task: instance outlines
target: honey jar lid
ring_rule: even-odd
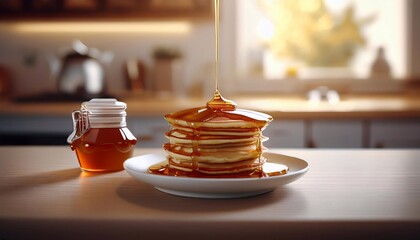
[[[126,103],[118,101],[117,99],[109,98],[94,98],[87,102],[82,103],[82,110],[87,111],[89,119],[89,124],[94,128],[103,128],[126,127]]]
[[[82,107],[83,107],[93,113],[95,112],[98,113],[109,113],[110,111],[115,112],[125,111],[126,107],[126,103],[118,101],[117,99],[111,98],[94,98],[89,101],[82,103]]]

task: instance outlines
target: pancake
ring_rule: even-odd
[[[262,143],[269,139],[263,136],[262,132],[272,120],[272,117],[266,114],[254,111],[242,109],[238,109],[234,106],[221,103],[214,105],[207,103],[207,106],[196,108],[188,109],[166,115],[165,118],[171,127],[166,136],[169,142],[163,145],[167,153],[167,159],[169,168],[188,173],[197,173],[210,175],[225,174],[235,174],[247,171],[251,171],[261,170],[265,160],[262,153],[266,150]]]

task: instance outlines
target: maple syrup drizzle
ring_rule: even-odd
[[[216,97],[216,93],[220,95],[218,92],[219,87],[218,89],[219,70],[219,0],[215,0],[214,3],[214,9],[215,15],[214,13],[215,29],[214,28],[215,36],[215,94],[214,94]]]
[[[213,97],[204,107],[183,110],[175,113],[167,114],[164,118],[171,124],[171,128],[167,134],[170,142],[164,145],[164,150],[177,154],[184,154],[190,158],[191,164],[189,171],[178,170],[175,166],[172,157],[168,157],[169,162],[167,161],[154,165],[149,168],[149,173],[160,175],[179,176],[201,178],[257,178],[274,176],[286,174],[288,170],[287,166],[279,164],[265,163],[265,159],[262,155],[264,148],[262,144],[263,137],[261,133],[268,123],[272,121],[272,117],[266,114],[242,109],[237,109],[235,102],[224,98],[219,91],[219,0],[214,0],[215,20],[215,89]],[[234,173],[219,173],[211,174],[203,173],[199,166],[199,159],[202,157],[214,156],[214,152],[207,152],[202,149],[213,149],[229,152],[230,147],[247,147],[250,143],[255,145],[255,149],[251,151],[257,152],[256,158],[258,165],[256,169],[252,159],[245,159],[243,164],[235,168],[230,167],[226,169],[221,168],[220,171],[230,171]],[[228,143],[209,145],[201,145],[200,141],[221,137],[221,141],[238,140],[238,143]],[[190,144],[177,142],[172,135],[184,131],[179,129],[180,127],[191,129],[185,135],[184,139]],[[237,121],[242,122],[246,126],[234,127],[223,127],[224,124],[233,122]],[[220,128],[207,125],[209,123],[223,124]],[[232,136],[223,135],[220,137],[218,132],[230,132]],[[248,136],[243,136],[236,133],[246,132],[251,134]],[[210,137],[204,134],[205,131],[213,133]],[[191,152],[186,153],[184,148],[191,148]],[[262,165],[272,166],[270,168],[266,168]],[[180,126],[181,122],[185,124]]]
[[[215,25],[214,23],[215,41],[215,89],[213,99],[208,102],[207,105],[208,108],[222,110],[235,110],[236,106],[236,105],[237,104],[232,101],[226,99],[220,94],[219,89],[219,32],[220,34],[219,25],[219,14],[220,10],[219,5],[219,0],[215,0],[214,3],[214,19]]]
[[[199,153],[198,148],[199,146],[198,141],[200,138],[200,132],[197,128],[197,124],[193,122],[190,123],[190,125],[193,130],[193,136],[192,143],[193,149],[191,155],[192,169],[194,172],[198,171],[199,167],[198,166],[198,161]]]
[[[212,100],[208,101],[206,105],[207,107],[208,108],[217,110],[228,111],[232,111],[236,109],[236,103],[230,100],[224,98],[216,88]]]
[[[156,175],[169,176],[187,177],[200,178],[260,178],[278,176],[286,174],[289,170],[287,166],[282,164],[270,163],[265,163],[263,167],[260,169],[249,171],[245,171],[237,173],[225,174],[206,174],[195,171],[188,172],[175,169],[169,167],[167,160],[162,162],[158,163],[149,167],[148,172]]]

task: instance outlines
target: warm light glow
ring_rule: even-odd
[[[301,10],[301,11],[308,12],[313,12],[317,11],[320,7],[321,5],[321,1],[317,0],[319,1],[310,0],[312,1],[302,0],[299,2],[299,6]]]
[[[260,21],[258,28],[258,33],[261,40],[265,42],[265,41],[269,41],[273,36],[275,32],[273,23],[267,18],[262,18]]]
[[[192,27],[191,23],[184,21],[178,21],[174,22],[169,22],[29,22],[15,23],[11,25],[12,30],[18,32],[31,33],[105,33],[160,33],[181,34],[185,34],[191,31]]]

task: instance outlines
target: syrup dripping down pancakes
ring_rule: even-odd
[[[272,120],[272,117],[266,114],[254,111],[236,108],[236,104],[231,101],[225,99],[216,91],[214,98],[203,107],[188,109],[166,115],[165,118],[172,128],[165,135],[170,141],[163,146],[167,153],[167,165],[154,166],[148,170],[152,173],[156,173],[161,172],[161,174],[177,176],[208,177],[260,177],[264,176],[263,165],[266,161],[262,153],[267,149],[263,147],[263,142],[269,139],[262,135],[262,132]],[[276,175],[287,173],[287,167],[284,166]]]

